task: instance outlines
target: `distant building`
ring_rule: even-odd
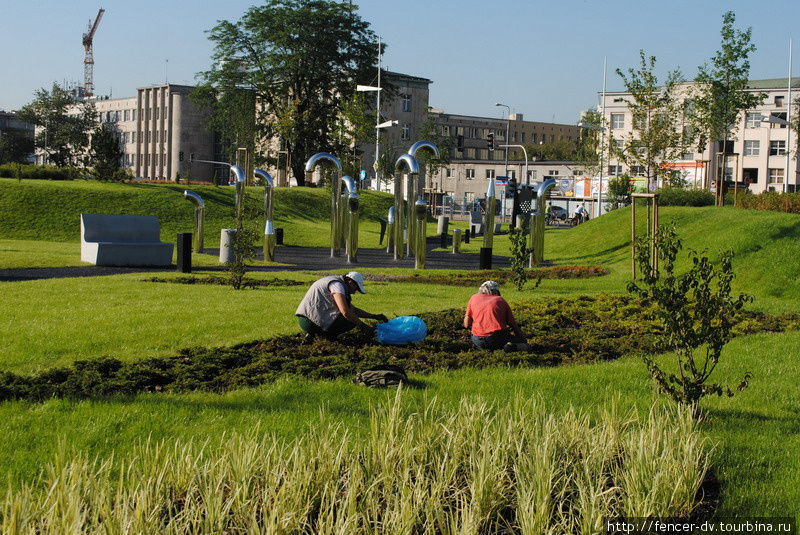
[[[34,137],[34,125],[21,120],[17,116],[14,112],[7,112],[0,109],[0,137],[9,135],[25,137],[32,141]],[[33,154],[32,152],[29,159],[34,162]]]
[[[787,159],[787,151],[797,147],[797,138],[793,135],[791,141],[792,147],[788,146],[787,140],[790,131],[786,125],[764,120],[770,118],[786,121],[788,110],[788,78],[750,80],[746,92],[763,92],[767,95],[762,104],[752,109],[741,112],[725,156],[721,152],[722,144],[720,139],[701,151],[694,147],[688,147],[679,159],[666,164],[670,167],[679,170],[692,187],[703,188],[715,187],[717,181],[721,176],[731,187],[735,183],[755,193],[771,190],[782,191],[786,180],[788,191],[795,191],[798,183],[797,160],[791,156]],[[617,143],[622,143],[633,130],[631,113],[628,106],[632,96],[626,92],[605,92],[605,123],[610,127],[608,132]],[[603,170],[604,176],[615,176],[626,174],[633,178],[642,175],[642,170],[627,166],[617,158],[612,156]],[[792,81],[793,93],[800,90],[800,78]],[[717,154],[716,161],[712,161],[712,152]]]

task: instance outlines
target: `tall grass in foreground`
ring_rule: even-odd
[[[594,533],[602,530],[604,519],[619,516],[688,516],[709,463],[708,451],[690,412],[655,404],[643,419],[633,412],[622,414],[611,404],[593,422],[587,415],[571,410],[559,417],[547,413],[540,402],[517,396],[513,402],[498,408],[480,400],[463,401],[457,411],[443,412],[434,400],[417,413],[406,414],[400,392],[393,403],[385,403],[372,411],[369,431],[360,439],[338,426],[319,427],[290,444],[260,437],[257,432],[232,435],[218,447],[195,443],[145,443],[128,459],[89,460],[86,455],[58,458],[33,486],[8,491],[1,508],[3,533],[398,533],[484,534],[489,533]]]

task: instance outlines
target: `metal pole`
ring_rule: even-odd
[[[380,191],[379,160],[379,153],[380,145],[379,141],[380,129],[379,127],[380,123],[380,98],[381,92],[379,88],[377,92],[376,117],[376,137],[375,160],[376,191]],[[381,82],[381,40],[379,35],[378,38],[378,82],[377,87],[380,88]]]
[[[605,128],[602,126],[605,121],[605,101],[607,70],[607,57],[604,57],[603,78],[603,86],[601,100],[601,128],[601,142],[599,168],[599,184],[600,196],[598,202],[596,218],[602,215],[601,204],[602,195],[603,173],[604,143],[605,143],[604,136]]]
[[[784,178],[783,191],[785,194],[788,190],[789,172],[790,165],[791,143],[790,145],[792,121],[791,113],[792,107],[792,40],[790,37],[789,42],[789,59],[788,92],[788,99],[787,120],[790,124],[787,124],[786,160],[786,175]]]

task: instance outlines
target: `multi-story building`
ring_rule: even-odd
[[[797,146],[797,141],[787,126],[789,97],[788,78],[778,79],[750,80],[746,90],[753,93],[763,92],[767,95],[760,105],[752,109],[741,112],[730,136],[727,150],[723,152],[721,140],[714,142],[701,152],[688,145],[679,160],[664,163],[668,167],[680,170],[684,178],[692,187],[705,188],[714,188],[720,176],[730,185],[737,184],[755,193],[771,190],[782,191],[788,177],[787,191],[795,191],[798,183],[797,161],[788,151]],[[606,92],[603,105],[608,133],[618,144],[623,144],[633,131],[632,118],[628,105],[632,97],[627,92]],[[603,169],[605,176],[617,176],[627,174],[634,178],[643,174],[642,170],[625,164],[618,158],[606,154],[608,164]],[[792,90],[800,89],[800,80],[792,79]],[[683,94],[689,95],[688,84],[684,89]]]
[[[34,125],[26,122],[19,119],[15,113],[0,110],[0,137],[7,136],[19,136],[23,138],[27,138],[32,147],[32,141],[34,137]]]

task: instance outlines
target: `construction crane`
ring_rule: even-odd
[[[94,93],[93,74],[93,68],[94,64],[93,55],[93,38],[105,10],[100,8],[93,24],[90,19],[88,26],[88,32],[83,34],[82,40],[85,52],[84,67],[84,96],[87,98],[92,97]]]

